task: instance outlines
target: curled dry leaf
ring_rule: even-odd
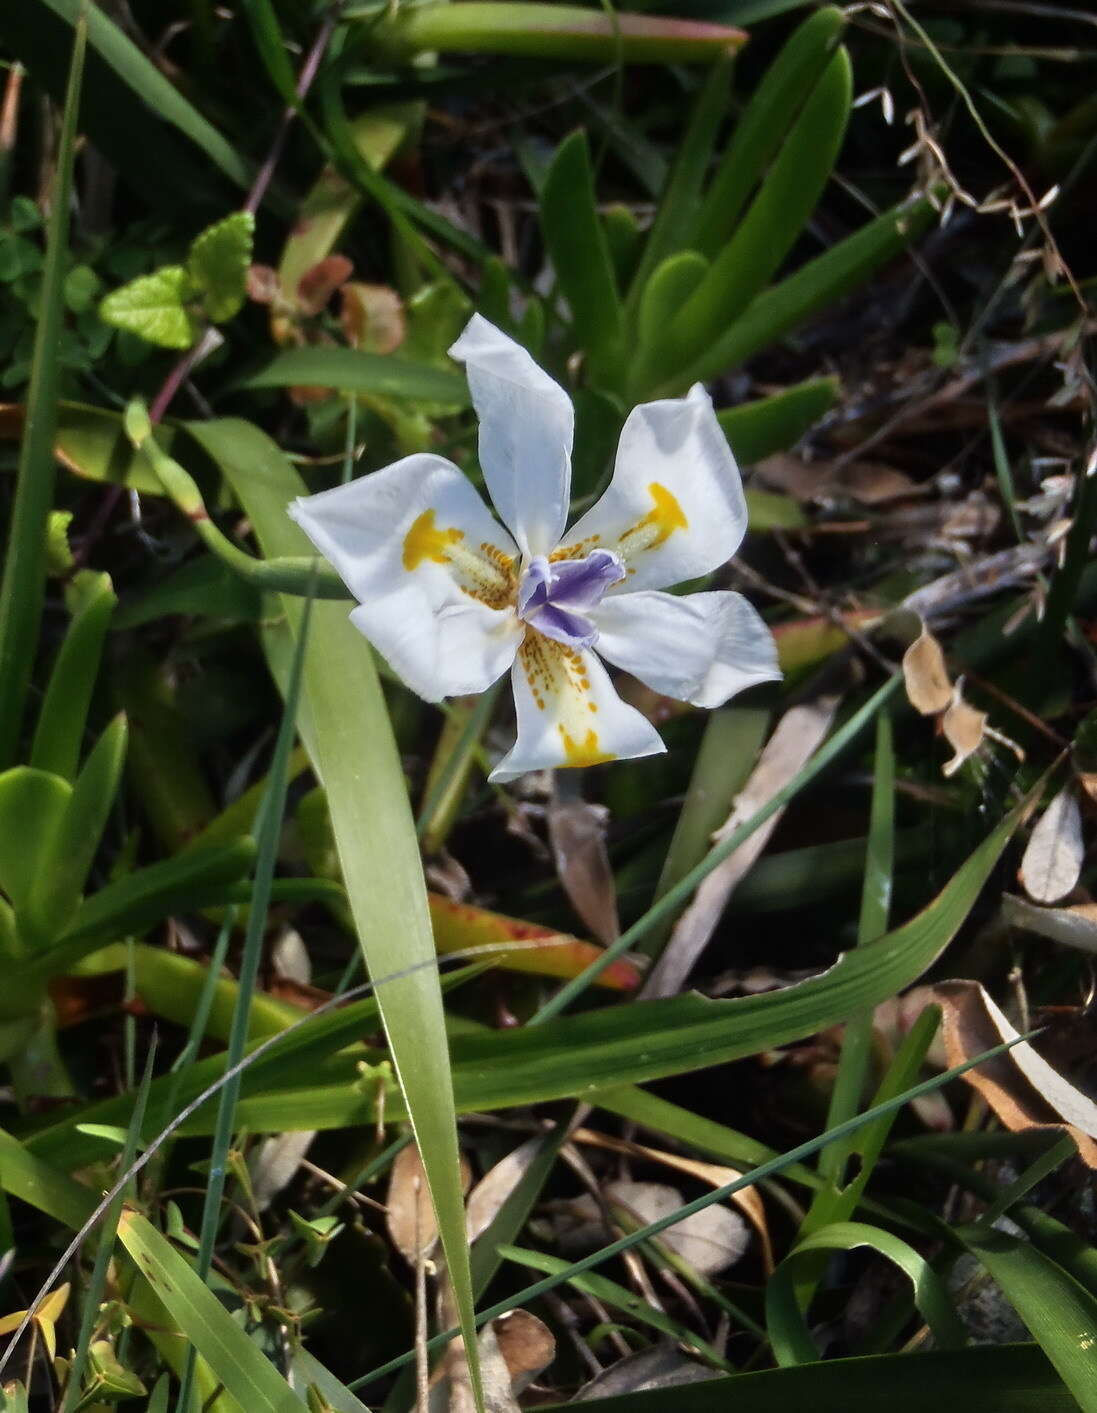
[[[438,1239],[436,1219],[422,1162],[417,1146],[413,1142],[401,1149],[392,1165],[386,1202],[386,1225],[392,1242],[410,1265],[415,1266],[418,1260],[428,1258]],[[467,1189],[470,1175],[467,1163],[462,1155],[461,1164],[463,1186]]]
[[[954,697],[942,649],[937,639],[928,631],[923,623],[920,635],[906,650],[902,662],[905,688],[911,705],[922,715],[935,715],[946,710]]]
[[[741,1177],[742,1173],[737,1169],[654,1148],[631,1140],[618,1138],[585,1128],[579,1128],[570,1136],[574,1142],[655,1162],[691,1176],[717,1189]],[[769,1273],[775,1268],[765,1208],[760,1194],[755,1187],[747,1187],[732,1195],[728,1200],[738,1207],[755,1228],[759,1238],[765,1270]]]
[[[1052,800],[1032,831],[1021,865],[1021,881],[1030,898],[1041,903],[1054,903],[1069,894],[1078,883],[1085,851],[1080,810],[1072,784],[1068,783]]]
[[[950,777],[956,773],[965,761],[979,749],[986,733],[987,715],[963,700],[962,693],[963,681],[962,677],[954,687],[950,704],[942,717],[942,731],[953,750],[953,757],[942,766],[944,776]]]
[[[662,1232],[658,1239],[702,1275],[713,1275],[738,1262],[749,1245],[749,1231],[743,1218],[727,1207],[715,1204],[684,1218]],[[623,1208],[643,1225],[671,1214],[685,1204],[680,1190],[664,1184],[619,1180],[603,1186],[602,1196],[607,1206]],[[577,1249],[582,1245],[596,1244],[612,1239],[603,1223],[601,1210],[593,1195],[583,1194],[568,1205],[571,1223],[570,1244]]]
[[[607,946],[615,940],[619,932],[615,881],[606,846],[608,811],[605,807],[579,799],[559,801],[554,797],[548,811],[548,829],[557,873],[571,903],[589,930]]]
[[[1091,1168],[1097,1168],[1097,1105],[1055,1069],[1026,1041],[1019,1041],[1011,1050],[964,1073],[963,1079],[978,1091],[1007,1128],[1015,1132],[1029,1130],[1063,1131],[1071,1137],[1081,1158]],[[932,991],[943,1012],[943,1032],[949,1066],[958,1065],[1005,1041],[1016,1040],[1019,1034],[981,984],[973,981],[951,981],[938,984]]]

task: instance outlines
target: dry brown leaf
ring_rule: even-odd
[[[322,312],[335,292],[348,280],[353,272],[353,263],[345,257],[337,254],[325,257],[304,273],[299,280],[295,294],[298,311],[306,317],[314,317]]]
[[[586,926],[604,945],[610,945],[619,934],[615,880],[608,856],[605,839],[608,811],[602,806],[578,799],[559,801],[554,798],[548,809],[548,831],[558,876],[575,910]]]
[[[388,286],[351,281],[343,286],[340,293],[341,299],[340,321],[348,343],[355,349],[380,354],[391,354],[402,344],[406,335],[406,321],[403,303],[397,292]]]
[[[733,1168],[654,1148],[634,1141],[618,1138],[581,1127],[571,1135],[571,1141],[655,1162],[693,1177],[717,1189],[741,1177],[743,1173]],[[755,1187],[748,1187],[732,1195],[728,1200],[736,1205],[753,1225],[759,1237],[764,1265],[767,1273],[775,1268],[765,1208],[760,1194]]]
[[[1077,775],[1078,782],[1091,802],[1097,803],[1097,772],[1079,771]]]
[[[491,1324],[499,1350],[510,1376],[513,1392],[519,1393],[550,1364],[555,1356],[555,1338],[543,1321],[527,1310],[517,1309],[494,1320]]]
[[[935,715],[946,710],[952,700],[952,688],[942,649],[938,641],[923,625],[920,635],[906,650],[902,662],[905,687],[910,704],[922,715]]]
[[[755,473],[769,486],[806,502],[833,500],[837,498],[854,500],[865,505],[875,505],[926,493],[927,488],[915,482],[903,473],[881,463],[863,462],[844,464],[829,461],[809,462],[791,453],[780,453],[758,462]]]
[[[710,1380],[713,1376],[711,1368],[690,1359],[671,1340],[663,1340],[617,1361],[584,1385],[572,1399],[573,1403],[607,1399],[648,1390],[668,1388],[687,1383]]]
[[[956,773],[965,761],[979,749],[986,733],[987,715],[964,701],[962,695],[963,678],[960,678],[953,689],[951,703],[942,718],[942,730],[955,755],[942,767],[944,776],[950,777]]]
[[[1072,784],[1068,783],[1052,800],[1032,831],[1021,865],[1021,881],[1028,895],[1037,902],[1055,903],[1074,890],[1079,878],[1085,851],[1080,810]]]
[[[1030,1130],[1062,1131],[1070,1136],[1086,1166],[1097,1169],[1097,1106],[1045,1060],[1028,1041],[1021,1041],[1006,1052],[966,1072],[962,1078],[979,1092],[1006,1127],[1014,1132]],[[1005,1041],[1015,1040],[1019,1034],[979,982],[961,980],[941,983],[931,989],[943,1012],[943,1031],[949,1067],[958,1065]]]
[[[555,1339],[543,1322],[530,1312],[520,1309],[492,1321],[481,1330],[477,1340],[485,1413],[519,1413],[518,1395],[555,1358]],[[440,1367],[441,1375],[430,1389],[428,1413],[475,1413],[475,1405],[463,1346],[459,1340],[451,1345]],[[453,1321],[456,1317],[451,1304],[449,1308]]]
[[[765,849],[785,810],[780,809],[707,876],[675,927],[670,940],[644,984],[640,994],[644,998],[676,995],[708,942],[731,895]],[[729,817],[713,837],[715,843],[729,836],[775,796],[799,771],[827,735],[842,695],[832,692],[819,695],[814,701],[791,707],[777,725],[745,787],[737,797]]]
[[[392,1242],[410,1265],[415,1266],[418,1258],[427,1259],[437,1242],[438,1235],[435,1215],[424,1170],[417,1146],[412,1142],[399,1151],[391,1167],[386,1204],[386,1224]],[[462,1154],[461,1162],[462,1184],[467,1191],[470,1175],[467,1163]]]
[[[466,1204],[466,1229],[468,1240],[473,1242],[486,1230],[541,1150],[544,1142],[543,1136],[535,1136],[522,1144],[496,1163],[473,1188]]]

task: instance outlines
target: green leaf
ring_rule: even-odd
[[[841,390],[839,379],[833,376],[810,379],[763,398],[717,412],[717,418],[739,463],[748,466],[778,452],[790,449],[835,405]]]
[[[304,1413],[306,1405],[299,1399],[259,1348],[200,1279],[186,1259],[141,1215],[133,1211],[124,1211],[119,1223],[119,1236],[137,1266],[181,1330],[235,1400],[250,1413]]]
[[[1049,1258],[1020,1239],[1000,1231],[966,1226],[955,1229],[955,1236],[980,1260],[1029,1328],[1084,1413],[1097,1413],[1097,1359],[1094,1354],[1097,1325],[1097,1299]]]
[[[467,1347],[475,1348],[474,1317],[451,1075],[442,1001],[422,869],[405,780],[372,658],[340,604],[314,604],[300,712],[300,731],[325,790],[349,901],[369,975],[389,979],[378,993],[380,1011],[437,1214],[439,1230]],[[245,509],[267,556],[302,553],[310,547],[288,516],[284,507],[305,488],[291,465],[267,437],[247,422],[226,420],[192,425],[190,431],[217,463]],[[291,631],[300,631],[301,602],[287,596],[282,602]],[[430,963],[408,974],[406,969],[417,962]]]
[[[188,253],[186,269],[193,287],[201,295],[206,315],[215,324],[226,322],[237,314],[246,300],[246,277],[251,261],[255,220],[251,211],[238,211],[209,227],[194,240]]]
[[[592,167],[586,133],[578,129],[560,144],[549,170],[540,199],[540,220],[544,239],[561,289],[570,306],[575,342],[584,349],[603,351],[620,337],[621,305],[605,231],[598,216]]]
[[[226,886],[242,878],[254,860],[254,846],[247,840],[238,840],[231,845],[197,849],[135,871],[97,890],[82,903],[65,934],[56,945],[10,969],[11,984],[21,986],[62,973],[82,957],[124,932],[139,933],[175,911],[187,911],[223,903]],[[57,777],[48,777],[68,789]]]
[[[839,48],[830,61],[770,169],[761,188],[730,240],[724,245],[705,280],[692,293],[636,377],[636,386],[645,394],[674,368],[677,361],[690,362],[708,348],[743,312],[768,283],[798,239],[828,181],[844,135],[852,97],[852,75],[847,51]]]
[[[74,913],[88,876],[119,787],[125,756],[127,733],[125,717],[119,715],[102,734],[76,778],[68,805],[41,866],[41,870],[28,898],[28,917],[38,935],[52,940]]]
[[[750,193],[762,175],[828,63],[845,27],[845,16],[837,7],[827,6],[815,12],[794,31],[770,66],[739,120],[702,203],[690,243],[713,259],[728,239]]]
[[[192,278],[183,266],[164,266],[147,275],[141,276],[107,295],[100,303],[100,316],[108,324],[135,334],[149,342],[170,349],[188,349],[198,336],[198,325],[185,305],[194,297]]]
[[[709,261],[696,251],[684,250],[668,256],[651,274],[642,292],[638,318],[638,335],[641,347],[658,346],[669,324],[705,278],[709,270]]]
[[[45,267],[34,339],[30,387],[0,592],[0,770],[16,760],[27,695],[36,654],[48,565],[48,531],[55,481],[54,441],[59,390],[64,278],[68,259],[68,239],[73,163],[89,17],[86,10],[74,33],[61,133],[56,154]]]
[[[786,1413],[804,1408],[814,1413],[920,1413],[936,1408],[976,1413],[1077,1413],[1077,1407],[1037,1345],[1008,1345],[991,1348],[846,1358],[677,1385],[673,1390],[674,1413],[725,1413],[738,1408],[754,1413]],[[666,1413],[669,1398],[664,1388],[588,1401],[583,1413]]]
[[[701,88],[665,187],[660,193],[656,216],[645,243],[633,287],[629,289],[629,305],[640,291],[647,292],[651,278],[660,266],[683,249],[694,245],[692,235],[702,190],[712,156],[718,129],[727,112],[732,61],[728,56],[714,65]]]
[[[72,787],[57,775],[28,767],[15,767],[0,776],[0,887],[9,899],[18,917],[24,911],[36,886],[40,884],[72,795]]]
[[[894,207],[754,299],[732,326],[682,370],[670,375],[657,392],[661,397],[727,371],[829,306],[870,277],[875,270],[907,248],[914,238],[928,226],[936,213],[928,198],[918,197]]]
[[[875,1250],[900,1269],[912,1282],[916,1304],[940,1347],[962,1346],[966,1341],[966,1332],[953,1307],[947,1289],[927,1261],[903,1240],[878,1228],[861,1223],[834,1223],[802,1239],[771,1275],[766,1286],[766,1323],[774,1353],[779,1365],[814,1364],[820,1355],[805,1323],[797,1299],[795,1278],[797,1267],[807,1261],[810,1269],[815,1268],[817,1252],[851,1251],[864,1246]]]
[[[87,716],[97,676],[106,632],[116,601],[109,575],[89,572],[79,577],[80,601],[58,653],[38,716],[30,758],[30,765],[70,780],[74,779],[87,723]]]
[[[97,1197],[88,1186],[76,1181],[29,1151],[25,1145],[0,1129],[0,1183],[5,1191],[48,1215],[61,1224],[75,1230],[82,1226],[96,1205]]]
[[[120,415],[108,409],[61,401],[57,406],[57,422],[54,443],[54,453],[58,461],[76,475],[95,482],[120,485],[148,494],[163,495],[163,487],[143,453],[135,452],[124,432]],[[0,436],[20,436],[25,420],[22,409],[11,406],[0,419]],[[158,426],[156,433],[158,443],[167,450],[173,439],[172,429]],[[6,464],[0,459],[0,470]]]
[[[339,347],[314,347],[290,350],[277,356],[239,384],[242,388],[287,387],[305,385],[441,404],[458,408],[467,406],[469,399],[465,379],[451,372],[392,356],[375,354]]]

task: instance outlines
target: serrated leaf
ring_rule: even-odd
[[[213,323],[221,323],[233,318],[245,302],[247,272],[251,262],[255,219],[251,212],[238,211],[209,227],[194,240],[188,253],[187,270],[194,287],[201,295],[206,314]]]
[[[164,266],[148,275],[141,276],[107,295],[100,304],[100,317],[108,324],[135,334],[153,344],[172,349],[188,349],[197,337],[197,325],[185,305],[195,290],[190,276],[183,266]]]

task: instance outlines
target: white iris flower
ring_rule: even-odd
[[[716,570],[736,552],[746,530],[747,514],[739,471],[704,390],[635,407],[623,427],[610,486],[598,502],[567,531],[574,415],[570,399],[521,346],[476,315],[450,351],[465,364],[479,423],[479,459],[500,525],[457,465],[431,453],[414,454],[346,485],[292,502],[289,512],[359,600],[351,619],[410,688],[428,701],[481,692],[510,668],[518,723],[516,744],[491,774],[497,782],[546,767],[579,766],[658,753],[666,749],[651,722],[617,695],[601,658],[634,675],[657,692],[710,709],[748,686],[780,677],[773,638],[754,608],[738,593],[720,590],[677,597],[659,590]]]

